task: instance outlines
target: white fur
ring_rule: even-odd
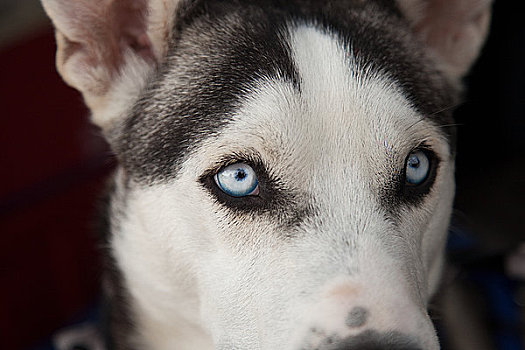
[[[220,135],[203,141],[184,164],[176,179],[167,184],[137,187],[128,195],[125,219],[115,229],[112,246],[133,299],[142,348],[155,350],[174,349],[295,349],[299,346],[313,346],[320,340],[308,332],[313,326],[343,337],[367,329],[396,330],[418,336],[425,349],[438,349],[437,340],[426,312],[427,301],[436,287],[441,263],[440,259],[453,195],[453,168],[448,146],[437,127],[426,121],[413,124],[421,118],[396,86],[385,77],[356,69],[354,56],[348,55],[337,39],[308,25],[290,28],[289,38],[301,81],[300,93],[284,80],[262,80]],[[197,179],[224,154],[256,151],[269,167],[271,175],[279,177],[290,191],[304,196],[301,200],[313,203],[319,215],[309,214],[299,227],[284,233],[277,219],[269,214],[236,216],[216,202]],[[433,189],[420,208],[405,207],[399,215],[403,228],[399,233],[387,219],[378,198],[380,188],[389,177],[392,151],[400,155],[395,164],[402,168],[407,154],[423,141],[429,143],[443,160]],[[363,329],[344,328],[344,316],[355,306],[367,307],[371,316]]]
[[[125,63],[118,75],[113,80],[107,92],[102,95],[88,94],[84,94],[84,100],[92,112],[91,117],[92,122],[106,131],[111,129],[115,124],[123,121],[144,88],[147,82],[147,78],[155,68],[130,50],[125,53],[124,59]]]

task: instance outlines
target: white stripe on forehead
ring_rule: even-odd
[[[290,40],[293,58],[301,80],[301,95],[311,111],[314,118],[320,118],[325,120],[319,120],[323,126],[335,126],[333,132],[345,134],[350,126],[353,132],[363,131],[368,133],[372,130],[383,131],[381,126],[385,127],[389,124],[408,124],[414,122],[418,117],[401,91],[388,77],[385,73],[371,71],[368,67],[364,67],[354,55],[350,48],[343,47],[342,40],[330,34],[309,26],[301,26],[290,30]],[[366,128],[366,130],[357,130],[353,128]]]

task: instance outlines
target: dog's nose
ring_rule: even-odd
[[[292,340],[293,348],[310,348],[322,350],[433,350],[439,349],[438,339],[431,321],[423,306],[412,299],[410,293],[405,291],[398,285],[391,284],[387,292],[379,288],[371,288],[361,283],[342,282],[338,281],[328,287],[318,302],[310,307],[308,313],[303,319],[296,336]]]
[[[336,340],[332,339],[327,342],[327,346],[323,349],[330,350],[421,350],[423,349],[416,339],[415,337],[395,331],[382,333],[374,330],[368,330],[353,336],[340,340]]]

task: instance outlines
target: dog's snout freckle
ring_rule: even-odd
[[[351,328],[361,327],[362,326],[366,323],[368,316],[368,310],[363,307],[354,307],[348,314],[346,320],[346,325]]]

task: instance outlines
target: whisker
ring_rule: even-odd
[[[426,115],[421,118],[407,127],[405,131],[409,131],[409,130],[423,121],[427,118],[438,114],[449,110],[454,109],[461,105],[463,103],[456,103],[458,104],[451,105],[447,107],[445,107],[432,113]],[[464,124],[456,123],[452,123],[448,124],[439,125],[437,126],[441,128],[450,127],[461,126]]]
[[[448,124],[438,125],[438,127],[442,128],[451,127],[464,126],[464,124],[462,123],[452,123]]]
[[[409,131],[411,128],[415,126],[426,119],[425,118],[424,116],[423,118],[421,118],[415,122],[413,123],[408,127],[407,127],[405,131]]]
[[[454,109],[460,106],[464,102],[460,102],[443,108],[434,112],[429,114],[428,116],[433,116],[440,113],[453,109]]]

